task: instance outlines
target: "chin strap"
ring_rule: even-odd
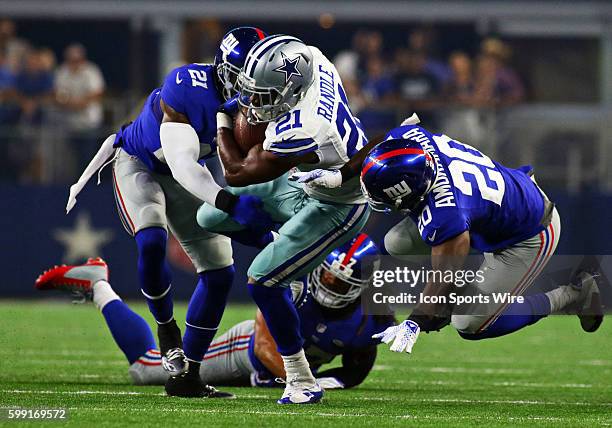
[[[76,197],[82,190],[92,176],[103,168],[114,159],[114,157],[108,162],[107,162],[115,150],[114,145],[116,134],[112,134],[103,142],[95,156],[92,159],[81,175],[77,182],[70,187],[70,192],[66,207],[66,213],[69,213],[76,203]],[[98,173],[98,185],[100,182],[100,176]]]

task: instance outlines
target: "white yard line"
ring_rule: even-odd
[[[350,418],[365,417],[383,419],[403,419],[426,420],[470,420],[501,421],[543,421],[567,423],[568,418],[555,417],[519,416],[520,417],[487,415],[469,416],[417,415],[408,414],[402,415],[379,415],[356,413],[306,412],[282,411],[260,411],[226,408],[220,409],[188,409],[184,408],[164,409],[164,411],[192,414],[241,414],[275,416],[294,416],[307,417],[311,416],[330,418]],[[125,408],[115,407],[94,407],[90,408],[69,408],[69,410],[96,411],[113,412],[126,410]],[[152,409],[146,408],[131,408],[130,406],[129,411],[150,413]],[[611,419],[605,419],[595,418],[599,421],[608,421]]]
[[[612,384],[595,384],[567,383],[546,383],[530,382],[500,381],[486,382],[482,381],[472,382],[467,382],[440,380],[415,380],[411,379],[393,380],[387,380],[371,378],[366,381],[368,382],[381,385],[400,385],[404,384],[425,385],[459,385],[482,386],[524,387],[527,388],[558,388],[581,389],[599,388],[604,389],[612,389]]]
[[[418,403],[454,403],[477,404],[506,404],[529,405],[543,405],[547,406],[554,405],[590,406],[597,407],[612,407],[612,402],[606,403],[572,402],[556,401],[522,400],[481,400],[445,398],[420,399],[416,398],[396,398],[374,397],[361,397],[360,400],[369,401],[400,401]],[[165,393],[161,393],[130,391],[79,390],[75,391],[32,390],[14,389],[12,390],[0,390],[1,393],[22,394],[38,394],[61,395],[97,395],[120,396],[165,396]],[[237,398],[262,399],[270,399],[270,396],[257,394],[247,394],[239,393]]]

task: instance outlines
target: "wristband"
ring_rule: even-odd
[[[217,129],[222,128],[234,129],[233,128],[233,118],[229,115],[226,113],[222,112],[218,112],[216,116]]]
[[[215,207],[218,209],[230,214],[232,213],[237,203],[238,203],[239,197],[228,192],[222,189],[217,195],[215,201]]]

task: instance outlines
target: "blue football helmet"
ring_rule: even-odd
[[[237,93],[235,86],[238,76],[243,66],[248,53],[255,44],[267,36],[261,29],[254,27],[238,27],[225,34],[217,51],[215,56],[214,63],[218,78],[222,86],[222,92],[225,99],[228,100],[234,97]]]
[[[433,157],[416,142],[405,139],[389,139],[379,144],[373,148],[364,161],[361,173],[361,184],[363,193],[372,209],[379,212],[388,212],[392,210],[403,212],[415,212],[420,206],[435,181],[435,165]]]
[[[319,266],[309,275],[310,291],[316,302],[325,307],[335,309],[344,308],[357,300],[365,288],[369,286],[374,272],[380,265],[380,253],[377,247],[368,235],[361,233],[355,238],[331,252]],[[367,262],[363,259],[369,256]]]

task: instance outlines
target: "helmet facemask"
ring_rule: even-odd
[[[348,306],[359,298],[363,290],[368,284],[368,282],[353,278],[351,268],[343,265],[336,261],[330,265],[326,260],[310,274],[310,282],[312,286],[311,292],[314,299],[323,307],[334,309],[340,309]]]
[[[294,89],[294,82],[289,81],[284,88],[256,86],[254,79],[246,77],[242,72],[238,77],[238,81],[239,101],[240,105],[246,109],[246,115],[248,123],[252,124],[272,122],[293,108],[303,97],[303,93]]]
[[[217,76],[222,86],[221,90],[224,98],[226,101],[232,98],[238,94],[237,86],[237,82],[241,69],[227,61],[222,61],[216,68]]]

